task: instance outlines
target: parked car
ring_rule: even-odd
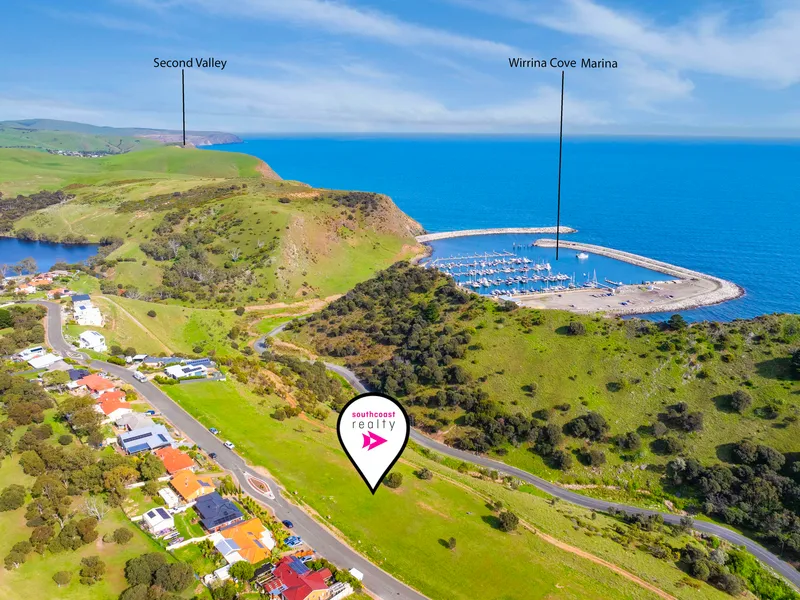
[[[214,460],[217,458],[217,454],[214,452],[210,452],[208,455],[209,458],[213,460]]]
[[[138,371],[134,371],[133,373],[133,377],[137,380],[141,382],[143,382],[147,381],[147,378],[145,374]]]
[[[233,449],[235,446],[232,442],[228,441],[226,441],[223,445],[229,449]]]
[[[291,521],[287,520],[283,520],[282,522],[284,526],[290,529],[293,528],[293,524]]]
[[[145,410],[145,415],[149,416],[153,416],[156,415],[156,411],[154,410],[147,410],[146,412]]]
[[[217,435],[220,433],[218,429],[213,427],[212,426],[209,430],[212,434]]]

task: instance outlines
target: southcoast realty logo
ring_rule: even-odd
[[[337,427],[340,442],[346,454],[368,486],[373,495],[383,479],[399,458],[407,443],[410,431],[408,415],[398,401],[390,397],[376,393],[368,393],[356,397],[343,408],[339,416]]]

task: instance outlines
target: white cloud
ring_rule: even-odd
[[[517,0],[453,0],[460,4],[513,19],[542,26],[565,33],[587,37],[601,43],[608,48],[636,53],[644,58],[662,63],[678,71],[693,71],[761,82],[784,87],[800,82],[800,9],[797,2],[772,4],[773,10],[762,18],[750,21],[745,25],[734,25],[726,13],[720,12],[697,14],[674,25],[662,26],[650,19],[604,6],[593,0],[569,0],[559,3]]]
[[[203,97],[205,106],[196,110],[206,119],[233,130],[267,131],[458,132],[501,132],[556,131],[559,117],[560,90],[545,86],[533,89],[528,96],[514,102],[466,107],[454,107],[420,93],[401,88],[377,85],[373,82],[338,76],[334,78],[310,72],[305,78],[293,80],[260,80],[242,77],[203,74],[192,79],[192,93]],[[593,126],[608,123],[601,107],[569,96],[565,102],[565,113],[569,118],[570,126]]]
[[[324,0],[134,0],[140,5],[163,11],[174,8],[199,9],[218,16],[283,22],[298,26],[304,26],[339,34],[343,34],[372,39],[399,46],[414,47],[421,46],[441,48],[479,56],[495,57],[513,55],[518,51],[506,44],[450,32],[442,29],[428,27],[401,20],[391,15],[371,9],[359,8],[338,1]]]

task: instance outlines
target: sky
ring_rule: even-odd
[[[617,60],[617,69],[566,69],[565,76],[564,131],[568,134],[772,136],[798,137],[800,130],[800,0],[430,0],[95,0],[90,3],[69,3],[62,0],[29,0],[4,6],[0,29],[4,58],[0,65],[0,119],[47,118],[81,121],[99,125],[181,128],[180,69],[153,68],[153,59],[217,58],[228,61],[224,70],[189,68],[186,73],[187,129],[256,133],[352,132],[409,134],[422,133],[558,133],[562,70],[510,68],[508,58],[580,60],[584,58]]]

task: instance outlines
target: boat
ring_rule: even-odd
[[[580,252],[577,256],[578,259],[580,260],[584,260],[589,258],[589,254],[584,252]]]

